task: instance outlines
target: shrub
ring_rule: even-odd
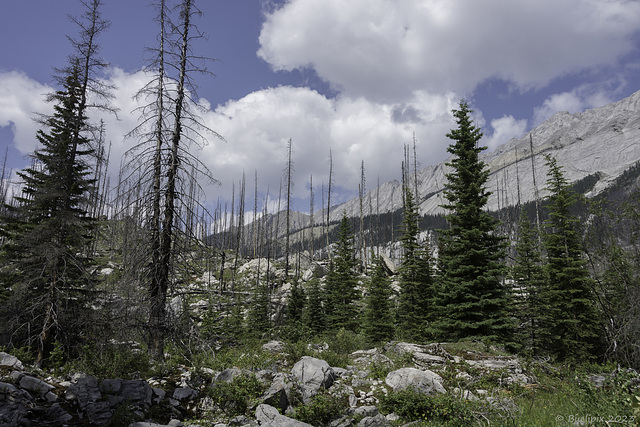
[[[389,413],[393,412],[408,421],[412,421],[421,420],[433,422],[445,422],[449,425],[456,425],[465,426],[474,422],[473,414],[469,403],[447,393],[432,395],[427,395],[412,388],[389,392],[386,396],[381,396],[380,401],[380,407],[383,412]]]
[[[348,399],[345,395],[340,397],[331,395],[326,392],[315,395],[309,404],[300,406],[296,408],[293,417],[298,420],[319,427],[327,425],[345,411],[348,406]]]
[[[81,357],[64,367],[69,370],[77,370],[101,379],[112,378],[134,379],[151,375],[151,365],[146,351],[122,345],[106,345],[98,347],[91,345],[87,345],[83,347]]]
[[[265,386],[253,375],[242,374],[233,378],[231,382],[220,382],[213,385],[210,390],[209,394],[212,399],[212,402],[219,410],[230,418],[240,415],[246,414],[253,400],[261,396],[265,390]]]

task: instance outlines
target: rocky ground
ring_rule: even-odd
[[[524,387],[536,387],[536,378],[525,369],[521,360],[511,356],[486,355],[476,351],[458,351],[454,355],[442,344],[419,345],[394,341],[384,347],[358,351],[351,354],[347,368],[333,367],[322,358],[323,345],[316,347],[318,357],[302,356],[295,364],[276,363],[268,369],[242,369],[231,366],[221,371],[183,367],[180,374],[167,378],[129,379],[99,379],[78,373],[60,379],[26,367],[17,358],[0,352],[0,426],[121,425],[139,427],[195,425],[236,426],[299,426],[310,425],[291,418],[295,406],[309,405],[318,394],[343,398],[347,405],[327,424],[337,427],[353,425],[368,427],[398,425],[399,418],[395,413],[382,414],[378,407],[380,397],[392,391],[411,387],[425,394],[449,393],[464,399],[482,400],[505,412],[513,410],[512,404],[493,389],[487,390],[482,387],[487,377],[506,388],[515,383]],[[257,399],[252,399],[246,411],[232,418],[212,391],[242,375],[256,378],[265,390]],[[261,351],[277,356],[285,354],[286,346],[278,340],[265,343]],[[396,354],[395,361],[385,354]],[[450,379],[445,386],[444,376]]]

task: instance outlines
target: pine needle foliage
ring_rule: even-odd
[[[403,249],[402,263],[399,270],[400,286],[396,316],[399,331],[403,339],[425,341],[428,337],[429,322],[434,319],[433,302],[434,293],[430,251],[419,242],[419,220],[418,209],[414,201],[413,194],[409,188],[405,188],[404,213],[402,227],[401,245]]]
[[[504,271],[505,239],[496,233],[497,223],[485,209],[490,193],[486,187],[489,172],[485,163],[479,159],[479,154],[487,148],[478,145],[483,133],[472,122],[470,115],[472,111],[466,102],[460,101],[459,109],[453,111],[458,128],[446,135],[454,141],[447,150],[454,156],[447,164],[452,170],[446,175],[448,181],[444,193],[446,204],[442,205],[448,212],[449,229],[441,230],[440,237],[439,270],[439,302],[442,312],[437,322],[438,333],[442,339],[452,340],[470,337],[481,337],[506,343],[511,341],[513,325],[510,316],[511,299],[503,282]]]
[[[571,189],[556,159],[546,155],[546,164],[549,168],[547,180],[549,218],[545,223],[543,241],[547,256],[547,273],[549,277],[549,285],[543,297],[547,302],[547,313],[552,320],[546,332],[548,336],[547,348],[557,359],[565,361],[583,362],[592,360],[600,350],[602,326],[600,322],[600,316],[595,305],[594,284],[586,267],[578,224],[579,220],[570,210],[577,201],[577,195]]]
[[[15,273],[11,286],[12,292],[2,311],[3,322],[13,331],[14,346],[30,346],[36,349],[36,365],[42,364],[53,347],[54,341],[64,343],[67,349],[78,342],[82,327],[77,323],[83,318],[79,311],[86,311],[83,302],[87,302],[93,281],[91,273],[92,258],[88,249],[95,223],[87,211],[87,197],[92,188],[90,159],[93,153],[89,141],[81,131],[86,129],[87,121],[80,108],[81,96],[80,67],[72,67],[63,87],[51,97],[56,102],[53,115],[45,120],[43,129],[38,130],[36,137],[41,146],[32,156],[32,166],[17,174],[23,179],[23,194],[16,198],[18,204],[12,211],[11,228],[8,232],[10,243],[4,247],[6,259]]]
[[[303,314],[303,322],[313,333],[318,334],[324,330],[326,326],[326,320],[323,295],[318,278],[314,277],[308,283],[307,300]]]
[[[516,340],[522,347],[522,353],[538,357],[543,352],[545,327],[549,320],[546,311],[546,305],[543,299],[543,292],[548,283],[539,243],[538,234],[523,209],[518,224],[518,233],[515,245],[515,257],[514,264],[511,268],[510,274],[514,289],[514,307],[518,323],[516,331]]]
[[[328,326],[332,329],[338,330],[343,329],[355,331],[358,325],[358,310],[355,304],[360,297],[357,287],[356,265],[355,252],[353,244],[353,235],[348,217],[344,213],[340,225],[336,253],[331,262],[329,274],[327,275],[325,288],[326,294],[326,315]]]
[[[372,255],[374,266],[373,272],[368,289],[368,294],[366,298],[363,320],[363,331],[366,337],[373,343],[384,342],[392,338],[394,333],[394,326],[393,322],[391,297],[393,292],[391,286],[390,280],[386,273],[382,259]]]

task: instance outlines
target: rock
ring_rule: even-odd
[[[252,426],[257,425],[254,421],[243,415],[239,415],[229,421],[229,426],[232,427],[241,427]]]
[[[386,418],[382,414],[378,414],[374,416],[368,416],[362,419],[357,425],[359,427],[378,427],[389,426],[390,424]]]
[[[285,416],[280,414],[276,408],[266,404],[259,404],[254,415],[259,422],[261,427],[311,427],[311,425]]]
[[[380,256],[383,262],[383,265],[389,274],[396,274],[398,269],[394,262],[384,253],[381,253]]]
[[[196,390],[189,388],[176,388],[174,391],[172,398],[180,401],[185,400],[192,400],[198,396],[198,392]]]
[[[92,402],[85,406],[84,410],[86,413],[88,418],[92,425],[106,425],[110,421],[114,411],[112,408],[110,403],[106,401],[100,401],[98,402]]]
[[[393,371],[388,374],[385,380],[386,384],[396,390],[412,387],[418,391],[426,394],[441,393],[446,392],[442,384],[442,378],[437,374],[428,370],[424,371],[413,368],[403,368],[398,370]]]
[[[28,412],[27,408],[32,406],[31,397],[28,392],[21,390],[13,385],[8,383],[0,382],[0,426],[13,426],[30,425],[28,418]]]
[[[535,377],[531,375],[525,374],[518,359],[511,357],[503,357],[495,356],[477,360],[467,360],[468,364],[486,371],[493,370],[504,370],[506,374],[504,381],[506,385],[514,383],[524,385],[535,383],[536,381]]]
[[[375,406],[362,406],[353,410],[353,415],[357,416],[368,417],[372,417],[378,415],[379,412],[377,407]]]
[[[94,377],[81,377],[66,390],[65,397],[68,400],[76,401],[79,405],[81,409],[85,408],[89,403],[94,402],[101,398],[102,395],[98,387],[98,380]]]
[[[183,423],[178,420],[175,420],[175,419],[170,421],[167,425],[154,423],[155,422],[136,422],[132,423],[127,427],[183,427],[184,425]],[[190,426],[194,427],[193,425]]]
[[[153,392],[150,385],[145,380],[121,380],[121,385],[119,391],[113,394],[117,396],[116,402],[119,403],[123,401],[129,401],[131,405],[147,408],[151,406]]]
[[[280,411],[285,412],[290,405],[289,396],[291,385],[286,382],[284,375],[280,373],[276,375],[268,390],[265,393],[262,398],[262,402],[280,409]]]
[[[293,366],[291,373],[301,386],[303,391],[303,400],[306,404],[311,396],[315,395],[321,387],[327,389],[333,384],[335,377],[333,370],[326,361],[307,356],[305,356]]]
[[[54,403],[51,407],[46,410],[45,415],[45,419],[49,421],[50,419],[49,425],[65,425],[74,418],[62,408],[59,403]]]
[[[36,394],[40,397],[44,397],[48,393],[56,387],[51,385],[40,379],[24,374],[20,376],[18,383],[21,388],[27,390]]]
[[[237,376],[241,375],[242,373],[241,369],[235,368],[228,368],[221,372],[216,378],[216,382],[230,382]]]
[[[284,350],[285,346],[283,342],[275,340],[272,340],[262,345],[262,350],[267,352],[276,353],[280,353]]]
[[[22,370],[25,368],[24,367],[21,361],[17,358],[16,357],[4,352],[0,352],[0,366],[3,366],[18,370]]]
[[[369,365],[373,363],[380,364],[388,366],[393,366],[393,362],[386,356],[377,348],[374,348],[369,350],[361,350],[351,353],[351,357],[356,365]]]

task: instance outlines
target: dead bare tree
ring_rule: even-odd
[[[197,105],[196,86],[193,79],[194,73],[209,74],[203,64],[208,58],[193,54],[192,47],[195,40],[203,37],[192,20],[201,14],[193,0],[181,0],[175,8],[170,8],[164,0],[159,0],[155,5],[157,12],[156,22],[159,26],[158,46],[150,50],[153,55],[147,70],[154,75],[153,79],[139,91],[138,98],[148,102],[140,108],[141,122],[130,135],[138,137],[140,142],[127,153],[130,158],[129,169],[142,171],[139,186],[143,187],[142,196],[147,201],[148,213],[145,223],[149,233],[150,259],[148,271],[149,309],[148,333],[149,355],[154,360],[163,360],[165,339],[168,331],[166,304],[167,294],[176,263],[177,239],[182,232],[190,235],[195,232],[178,212],[190,209],[186,202],[197,193],[202,194],[203,190],[197,179],[203,177],[211,182],[215,182],[206,166],[195,156],[189,152],[189,147],[206,143],[205,133],[217,138],[222,137],[204,125],[194,109]]]

